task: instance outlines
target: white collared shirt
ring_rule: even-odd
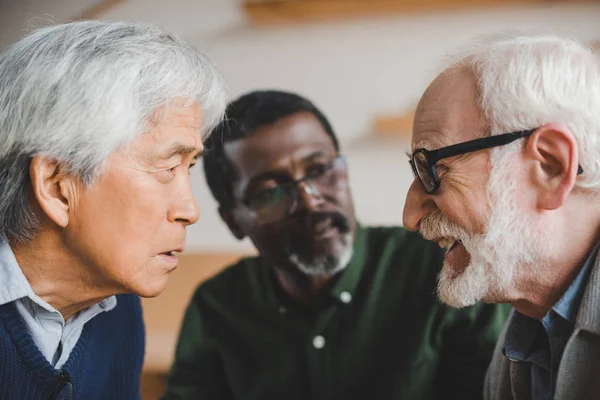
[[[14,302],[17,310],[37,346],[45,357],[54,368],[61,369],[78,341],[85,324],[99,313],[113,309],[118,304],[114,295],[86,309],[79,312],[65,321],[61,313],[38,296],[34,292],[18,264],[13,252],[6,238],[0,237],[0,305]]]

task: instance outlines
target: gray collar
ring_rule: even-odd
[[[597,335],[600,335],[600,257],[597,255],[582,299],[577,318],[576,328],[577,328],[591,332]]]

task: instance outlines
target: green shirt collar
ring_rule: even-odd
[[[350,303],[354,295],[362,274],[363,269],[366,261],[367,249],[366,243],[367,245],[366,235],[363,227],[357,223],[354,241],[352,258],[346,268],[340,272],[340,275],[330,290],[331,296],[343,303]]]

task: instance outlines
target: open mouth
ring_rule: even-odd
[[[458,272],[464,270],[469,265],[471,257],[469,253],[466,249],[461,240],[453,238],[443,238],[437,241],[440,247],[447,249],[444,258],[446,262],[450,265],[452,269]]]
[[[312,229],[313,233],[316,237],[325,236],[332,233],[335,229],[335,227],[332,222],[333,221],[329,218],[323,220],[312,226]]]
[[[348,219],[342,214],[338,212],[318,212],[305,216],[300,222],[298,229],[300,234],[308,235],[314,237],[324,235],[328,236],[335,232],[344,233],[350,231],[350,225]]]
[[[180,249],[174,249],[176,250],[172,250],[164,252],[158,254],[158,259],[162,260],[160,262],[164,264],[169,270],[171,270],[177,267],[179,263],[179,259],[178,259],[177,255],[181,253]]]

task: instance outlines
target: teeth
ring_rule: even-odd
[[[446,248],[446,250],[450,250],[450,249],[454,244],[456,241],[455,239],[447,238],[443,238],[438,241],[438,245],[442,248]]]

